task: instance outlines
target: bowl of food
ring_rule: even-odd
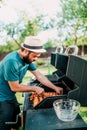
[[[57,116],[60,120],[67,122],[68,121],[73,121],[77,116],[79,112],[80,108],[80,104],[77,100],[69,99],[59,99],[57,101],[56,99],[53,103],[53,106]]]

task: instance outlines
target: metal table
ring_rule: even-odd
[[[87,130],[87,124],[85,124],[85,123],[82,119],[80,115],[78,115],[76,119],[74,121],[66,122],[60,121],[57,117],[54,110],[52,109],[54,108],[49,108],[51,109],[45,109],[31,110],[27,110],[26,114],[25,129],[26,130]]]

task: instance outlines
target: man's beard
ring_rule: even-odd
[[[29,58],[29,53],[27,56],[23,57],[23,61],[28,64],[32,62]]]

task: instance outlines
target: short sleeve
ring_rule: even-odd
[[[37,68],[35,64],[34,63],[30,63],[28,69],[28,70],[33,71],[35,71]]]
[[[4,76],[5,80],[10,81],[15,81],[19,80],[19,70],[18,63],[14,60],[9,60],[5,62],[4,67]]]

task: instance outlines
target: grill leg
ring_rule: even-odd
[[[10,129],[13,130],[19,130],[19,128],[22,124],[22,117],[21,119],[22,114],[21,113],[16,116],[16,121],[14,122],[5,122],[6,125],[9,125],[14,128],[14,126],[17,126],[17,129]]]

